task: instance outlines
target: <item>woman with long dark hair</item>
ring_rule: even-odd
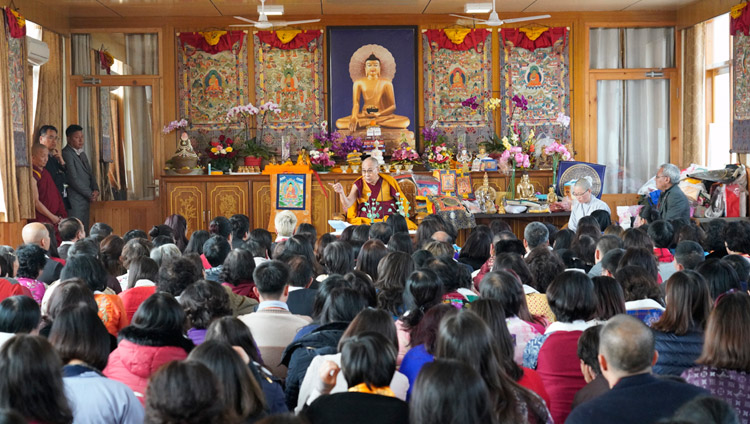
[[[654,332],[655,348],[660,354],[652,369],[655,374],[679,375],[686,369],[692,367],[702,351],[705,325],[711,309],[709,289],[705,280],[701,275],[694,271],[685,270],[674,273],[666,282],[666,308],[660,319],[651,325]]]
[[[63,360],[63,377],[67,396],[73,409],[75,422],[126,423],[138,424],[143,421],[144,413],[143,408],[131,389],[124,384],[104,377],[100,371],[106,367],[110,350],[109,334],[97,315],[96,311],[87,306],[78,306],[63,310],[55,320],[48,339]]]
[[[369,240],[362,245],[362,246],[357,257],[356,264],[356,270],[365,272],[371,277],[372,281],[377,281],[379,276],[378,271],[378,265],[381,259],[385,257],[388,253],[388,251],[384,244],[379,240]]]
[[[42,337],[27,335],[17,335],[8,341],[0,350],[0,408],[8,408],[16,411],[29,421],[47,424],[71,424],[74,417],[65,394],[62,375],[62,362],[48,341]]]
[[[512,271],[517,276],[521,283],[526,299],[525,303],[530,316],[541,317],[544,321],[537,319],[533,321],[543,325],[556,321],[554,315],[550,309],[546,294],[546,288],[556,276],[560,274],[564,268],[559,268],[559,263],[548,251],[543,253],[544,260],[547,265],[555,265],[550,270],[548,267],[542,278],[539,273],[535,278],[528,265],[522,256],[516,253],[501,253],[496,255],[492,271],[497,271],[501,270]],[[529,317],[521,318],[530,322]],[[481,281],[479,288],[481,292]],[[556,273],[551,273],[553,269]],[[549,250],[543,247],[541,249]],[[525,311],[520,314],[524,315]]]
[[[377,291],[377,299],[379,308],[386,310],[392,313],[396,318],[405,312],[403,297],[405,287],[406,279],[415,269],[414,261],[408,253],[400,252],[390,252],[380,261],[377,267],[377,273],[378,277],[374,285]]]
[[[492,237],[490,233],[474,229],[464,244],[459,254],[458,261],[471,266],[473,271],[478,270],[487,260],[490,256],[490,248],[492,244]]]
[[[184,252],[188,244],[188,240],[186,236],[188,228],[187,222],[185,218],[181,215],[177,214],[173,214],[166,218],[164,225],[168,226],[172,231],[172,235],[174,238],[175,243],[182,253]]]
[[[706,389],[716,396],[723,399],[736,408],[740,417],[750,416],[750,405],[747,400],[750,389],[750,336],[750,297],[746,292],[732,291],[717,298],[715,306],[708,319],[702,353],[696,362],[698,365],[683,372],[682,377],[689,383]]]
[[[472,367],[484,380],[490,394],[490,405],[496,421],[502,423],[506,422],[521,423],[551,423],[552,419],[542,399],[535,394],[514,382],[503,370],[498,345],[489,328],[478,315],[468,310],[460,311],[457,315],[445,318],[440,324],[437,342],[436,358],[458,360]]]
[[[253,423],[267,414],[263,393],[257,382],[253,377],[250,370],[239,354],[226,342],[214,340],[207,341],[199,346],[190,353],[187,360],[202,363],[214,373],[223,389],[224,408],[231,416],[230,420],[242,423]]]
[[[399,344],[398,363],[401,364],[404,356],[411,346],[410,339],[411,332],[419,323],[425,315],[428,310],[434,306],[438,305],[442,302],[443,288],[435,273],[428,269],[423,269],[412,272],[406,279],[406,285],[403,295],[403,302],[404,306],[407,310],[396,322]]]
[[[624,293],[622,287],[614,278],[605,276],[597,276],[592,278],[597,304],[596,312],[592,318],[599,321],[605,321],[617,314],[625,314],[626,310]]]
[[[34,332],[38,329],[41,319],[41,315],[39,305],[30,297],[23,295],[18,295],[6,298],[0,302],[0,348],[9,339],[16,334],[26,334]]]

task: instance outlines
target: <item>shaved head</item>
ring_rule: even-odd
[[[654,356],[655,346],[653,333],[642,321],[630,315],[621,314],[613,317],[605,324],[600,333],[599,353],[606,359],[610,367],[618,371],[629,374],[634,374],[650,370]]]
[[[363,168],[366,164],[370,164],[370,166],[378,167],[376,168],[379,169],[379,164],[377,159],[373,157],[369,157],[367,158],[362,161]]]
[[[30,223],[23,227],[22,232],[22,238],[25,244],[33,244],[37,245],[42,246],[44,240],[47,239],[47,244],[49,239],[49,234],[46,228],[42,223],[34,222],[35,223]]]

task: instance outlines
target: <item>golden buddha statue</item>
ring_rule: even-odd
[[[549,189],[549,191],[547,195],[547,203],[549,204],[557,202],[557,196],[554,189],[554,186],[550,186]]]
[[[519,199],[532,200],[536,199],[534,195],[535,192],[533,184],[530,182],[528,174],[523,174],[522,178],[517,187],[516,192]]]
[[[381,46],[372,44],[363,46],[354,53],[350,61],[350,75],[353,81],[353,103],[351,115],[336,120],[336,127],[341,130],[355,131],[364,129],[368,126],[375,125],[386,128],[405,129],[410,125],[410,118],[394,114],[396,107],[394,90],[392,80],[395,73],[395,60],[389,51]],[[361,67],[358,62],[363,62]]]

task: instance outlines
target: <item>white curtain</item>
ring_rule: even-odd
[[[89,160],[92,169],[97,169],[95,138],[93,121],[91,118],[93,100],[96,96],[94,87],[78,87],[78,120],[77,124],[83,128],[84,144],[84,151]],[[73,75],[91,75],[91,37],[87,34],[74,34],[71,36]],[[61,129],[61,136],[65,130]]]
[[[124,120],[123,133],[125,142],[123,146],[126,174],[126,185],[128,189],[128,199],[153,199],[153,188],[147,187],[154,184],[152,121],[153,99],[151,87],[137,87],[124,87]],[[156,34],[127,34],[125,38],[126,44],[126,56],[125,74],[146,75],[158,74],[158,38]]]
[[[634,193],[656,172],[658,165],[669,161],[670,135],[670,82],[663,79],[643,80],[600,80],[597,84],[597,141],[598,147],[597,162],[607,166],[604,185],[604,193]],[[672,28],[597,29],[591,30],[591,68],[604,69],[614,69],[622,67],[635,68],[674,67],[674,33]]]

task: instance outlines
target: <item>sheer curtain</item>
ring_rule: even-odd
[[[656,172],[658,165],[669,161],[670,135],[670,81],[666,79],[644,79],[640,80],[601,80],[597,82],[597,141],[598,147],[597,162],[607,166],[604,184],[604,193],[633,193]],[[666,68],[674,66],[674,33],[672,28],[650,28],[604,29],[598,28],[591,31],[591,56],[590,61],[592,69],[640,68]]]
[[[134,86],[136,87],[124,87],[124,120],[123,133],[125,141],[123,147],[126,172],[126,183],[129,199],[153,199],[153,190],[147,186],[152,185],[154,181],[152,129],[153,125],[152,118],[153,104],[152,87]],[[158,38],[156,34],[127,34],[125,38],[126,44],[126,66],[130,71],[125,73],[145,75],[158,74]]]
[[[93,112],[92,108],[96,100],[96,92],[94,87],[77,87],[78,107],[78,120],[77,124],[83,128],[84,146],[84,151],[97,177],[99,175],[98,170],[99,169],[95,141],[95,130],[92,117]],[[92,75],[92,64],[91,37],[87,34],[71,34],[73,75]]]

